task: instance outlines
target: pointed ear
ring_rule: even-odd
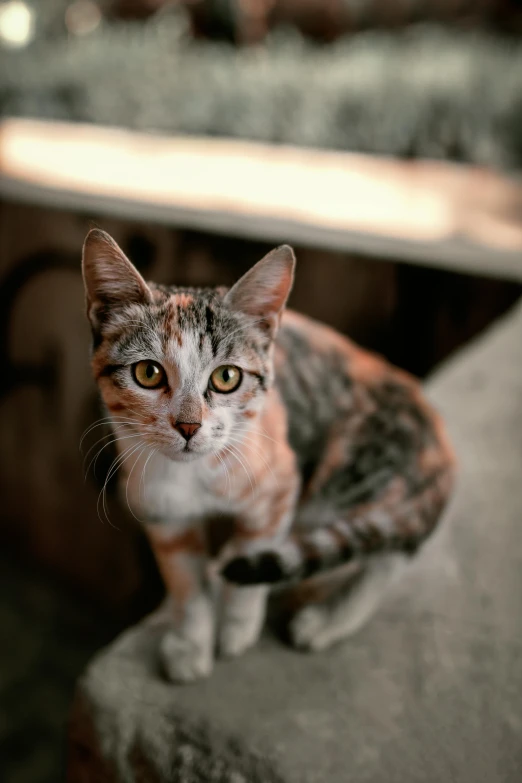
[[[151,303],[153,294],[139,273],[110,235],[99,229],[92,229],[87,235],[83,248],[82,271],[86,295],[88,316],[91,320],[97,320],[97,313],[118,304],[137,303]]]
[[[231,309],[251,316],[259,320],[260,326],[266,328],[273,337],[279,323],[280,316],[284,308],[293,284],[295,261],[295,256],[291,246],[283,245],[270,252],[245,274],[230,290],[225,297],[224,303]]]

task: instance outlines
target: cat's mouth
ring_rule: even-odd
[[[186,443],[183,448],[179,449],[173,448],[168,451],[168,457],[174,461],[187,462],[195,460],[205,456],[209,452],[205,449],[200,449],[189,443]]]

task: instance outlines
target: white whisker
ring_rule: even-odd
[[[276,444],[279,444],[283,441],[279,440],[276,440],[264,432],[255,428],[256,427],[251,427],[244,430],[244,431],[248,432],[255,433],[271,441]]]
[[[131,508],[129,501],[128,495],[129,481],[134,470],[144,451],[148,446],[144,445],[138,455],[128,475],[126,483],[125,495],[127,506],[131,514],[136,520],[139,524],[143,524],[143,521],[136,516]],[[139,485],[138,487],[138,496],[139,494]]]
[[[135,438],[140,437],[136,432],[136,434],[127,435],[119,437],[114,437],[113,440],[109,441],[102,446],[96,454],[91,460],[85,474],[85,480],[86,480],[92,465],[93,467],[93,475],[96,476],[96,465],[99,457],[104,449],[113,444],[117,442],[131,438]]]
[[[80,440],[79,448],[81,452],[83,442],[86,436],[97,427],[104,426],[111,427],[111,425],[130,425],[130,424],[142,426],[146,426],[144,423],[137,420],[120,418],[121,417],[107,417],[94,423],[85,431]]]
[[[219,461],[222,465],[225,471],[226,478],[227,482],[227,487],[228,491],[227,496],[228,501],[230,501],[231,489],[231,485],[229,473],[227,466],[224,460],[218,451],[214,451],[213,453],[217,457]]]
[[[234,446],[228,443],[225,450],[230,452],[237,460],[242,466],[245,472],[250,483],[252,492],[252,496],[254,496],[254,485],[252,481],[251,475],[241,458],[237,453],[238,449]],[[245,460],[248,461],[245,456]]]
[[[153,448],[149,454],[142,470],[142,474],[140,480],[139,490],[138,495],[139,493],[140,502],[143,502],[143,494],[145,491],[145,475],[147,466],[149,461],[153,455],[157,452],[158,448]]]
[[[108,483],[121,464],[123,464],[122,461],[129,452],[135,448],[137,444],[131,444],[120,454],[116,456],[111,465],[107,473],[106,480],[106,484]]]
[[[141,443],[136,445],[132,445],[115,460],[108,474],[103,487],[98,497],[97,510],[101,521],[101,517],[99,514],[99,504],[100,496],[101,494],[104,514],[109,524],[119,530],[119,529],[111,523],[106,506],[106,489],[109,481],[115,473],[138,449],[142,447]]]
[[[87,460],[89,455],[96,446],[104,440],[109,437],[115,435],[114,431],[112,430],[97,440],[88,450],[85,455],[83,459],[82,468],[84,469]],[[120,438],[115,438],[118,439]]]
[[[103,419],[99,419],[88,427],[84,432],[81,437],[79,444],[79,449],[81,450],[83,442],[85,438],[91,431],[100,426],[110,426],[111,422],[111,417],[104,417]]]
[[[112,474],[111,473],[113,467],[129,450],[133,448],[132,444],[128,449],[123,452],[123,454],[114,459],[109,469],[108,474],[105,481],[103,486],[98,496],[96,507],[98,517],[100,521],[103,525],[103,520],[100,513],[99,509],[100,497],[104,493],[109,479]]]
[[[229,435],[229,439],[236,444],[240,444],[244,443],[246,447],[252,450],[256,455],[264,464],[270,472],[275,481],[277,486],[279,485],[276,477],[270,464],[262,452],[253,441],[251,441],[244,435],[242,440],[234,438],[233,435]]]

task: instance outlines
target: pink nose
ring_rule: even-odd
[[[191,439],[201,426],[201,423],[196,423],[176,422],[175,428],[183,437],[187,442]]]

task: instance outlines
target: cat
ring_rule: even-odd
[[[293,284],[295,256],[286,244],[270,252],[230,288],[177,288],[146,282],[108,233],[93,228],[85,240],[82,263],[87,309],[93,337],[92,368],[120,450],[121,486],[132,513],[142,521],[166,587],[170,625],[161,642],[160,653],[165,673],[174,682],[188,682],[210,674],[216,648],[222,656],[238,656],[257,642],[264,623],[270,583],[301,580],[308,602],[298,608],[287,626],[291,643],[303,650],[321,650],[357,631],[376,609],[409,556],[436,526],[453,487],[455,459],[441,419],[424,398],[418,381],[326,326],[284,308]],[[224,577],[218,612],[212,588],[213,579],[204,520],[221,515],[232,517],[235,529],[217,561]]]

